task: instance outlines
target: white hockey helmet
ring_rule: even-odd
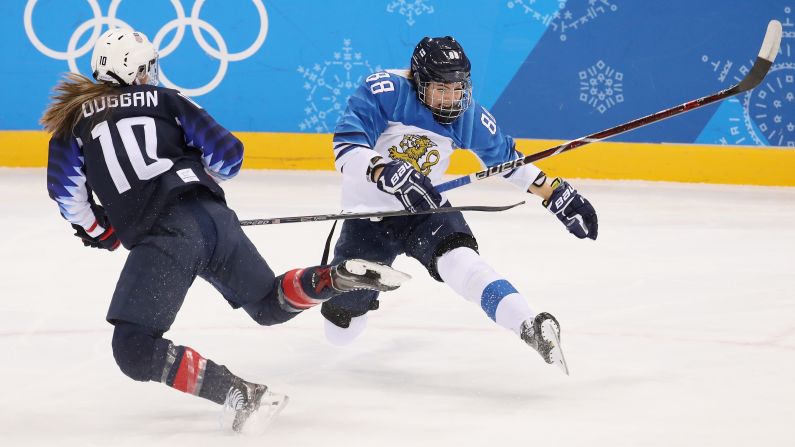
[[[158,54],[154,46],[143,33],[127,28],[111,28],[102,35],[95,44],[91,60],[91,67],[94,78],[98,81],[110,83],[116,85],[125,85],[140,84],[143,79],[147,84],[158,85]]]

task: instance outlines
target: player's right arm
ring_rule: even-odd
[[[413,90],[402,88],[406,80],[394,73],[385,71],[372,73],[349,99],[347,108],[335,130],[333,141],[336,168],[345,176],[348,186],[362,189],[375,187],[386,194],[394,195],[406,209],[412,212],[439,207],[442,202],[442,197],[434,188],[431,180],[414,169],[406,162],[384,158],[373,149],[379,137],[391,121],[399,121],[408,101],[415,99]]]
[[[379,72],[370,75],[348,100],[347,107],[335,129],[333,140],[333,147],[336,169],[345,175],[364,179],[371,160],[379,155],[374,149],[377,140],[388,124],[390,105],[393,109],[397,97],[396,82],[389,77],[395,76],[385,72]]]
[[[47,171],[47,187],[49,195],[58,205],[61,215],[70,222],[76,231],[75,235],[84,241],[84,245],[112,250],[118,247],[119,243],[114,230],[100,206],[94,204],[93,195],[86,183],[84,160],[80,139],[70,136],[61,138],[50,138]]]
[[[183,129],[186,144],[202,151],[202,160],[208,173],[218,181],[228,180],[237,175],[242,165],[244,148],[242,142],[229,131],[218,123],[202,108],[192,100],[175,91],[173,95],[168,96],[179,124]]]

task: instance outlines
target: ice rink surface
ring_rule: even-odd
[[[601,222],[598,242],[577,240],[533,198],[496,179],[462,188],[449,195],[455,204],[503,204],[528,198],[530,205],[498,214],[468,213],[468,219],[480,243],[482,255],[528,297],[536,311],[550,311],[558,317],[572,376],[566,378],[513,335],[492,323],[480,309],[431,279],[415,260],[400,257],[396,266],[415,276],[403,289],[381,297],[381,309],[371,314],[368,329],[353,346],[339,348],[325,342],[319,310],[314,309],[279,327],[258,327],[241,311],[233,311],[211,287],[198,280],[167,337],[227,366],[237,374],[290,395],[291,403],[263,436],[233,436],[218,429],[218,406],[157,384],[132,382],[117,369],[110,348],[112,327],[103,320],[125,253],[83,249],[46,194],[44,170],[4,169],[0,171],[2,262],[0,313],[0,444],[4,446],[388,446],[794,446],[795,438],[795,189],[635,182],[573,181],[574,185],[595,205]],[[333,173],[247,171],[225,185],[230,203],[241,219],[337,212],[340,179]],[[276,272],[319,262],[330,222],[253,227],[246,230]]]

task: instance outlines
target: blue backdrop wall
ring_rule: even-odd
[[[575,138],[724,88],[743,76],[758,51],[768,21],[774,17],[783,23],[785,31],[781,54],[764,85],[744,96],[618,137],[624,141],[795,146],[795,0],[347,0],[1,0],[0,11],[1,85],[0,130],[33,130],[60,73],[73,69],[89,75],[90,46],[105,27],[127,25],[143,30],[160,48],[163,82],[194,97],[226,126],[237,131],[331,133],[348,96],[367,74],[380,69],[406,67],[414,44],[425,35],[453,35],[463,44],[473,63],[474,96],[493,111],[503,128],[517,137],[553,139]]]

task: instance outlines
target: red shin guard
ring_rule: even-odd
[[[188,347],[185,347],[172,387],[181,391],[195,395],[198,395],[202,385],[207,362],[200,354]]]

